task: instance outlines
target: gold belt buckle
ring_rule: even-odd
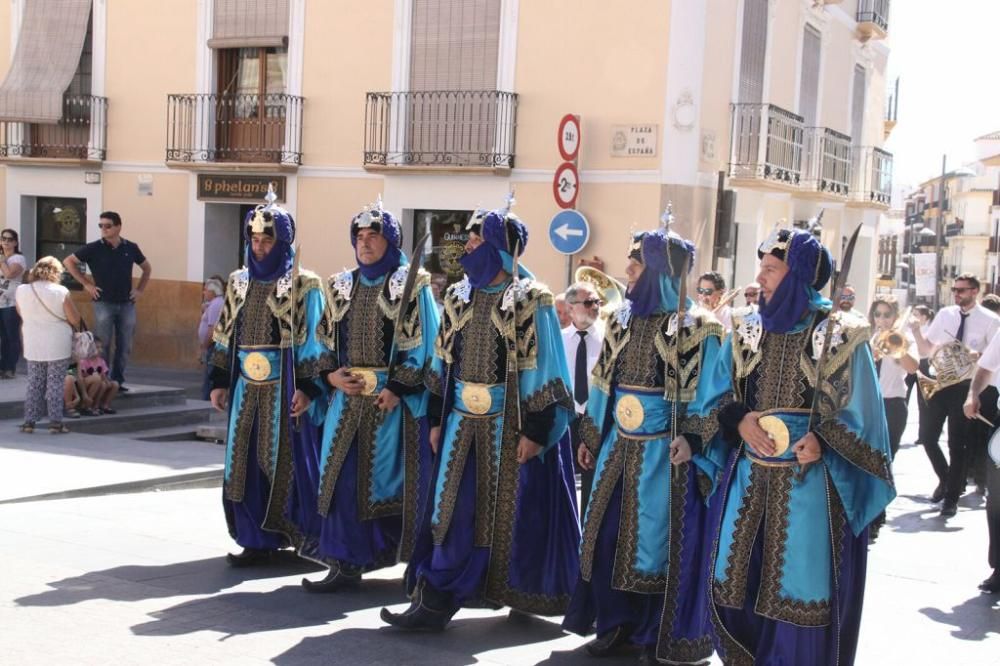
[[[644,409],[640,400],[635,395],[626,395],[618,400],[616,407],[616,418],[619,424],[626,430],[633,431],[641,427],[644,421]]]
[[[762,417],[758,420],[758,424],[768,435],[775,445],[775,450],[774,457],[780,456],[788,449],[790,442],[790,434],[786,425],[778,416],[768,415]]]
[[[245,357],[243,364],[243,370],[247,377],[254,381],[263,381],[269,379],[271,372],[271,364],[267,356],[259,352],[252,352]]]
[[[486,385],[480,384],[467,384],[463,385],[461,396],[463,402],[470,413],[478,415],[486,414],[490,409],[492,405],[492,397]]]
[[[364,387],[362,393],[365,395],[373,395],[377,387],[378,379],[376,374],[373,370],[353,368],[350,371],[352,375],[360,378],[364,383]]]

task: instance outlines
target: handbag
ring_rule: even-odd
[[[65,317],[55,314],[45,303],[38,294],[34,284],[31,284],[32,291],[38,301],[47,312],[55,318],[61,320],[69,325],[73,331],[71,345],[71,354],[73,361],[79,361],[93,356],[97,354],[97,347],[95,339],[93,335],[88,329],[82,316],[79,329],[73,328]]]

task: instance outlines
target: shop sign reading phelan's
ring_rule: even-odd
[[[262,176],[235,174],[198,174],[197,185],[197,199],[202,200],[242,200],[256,202],[260,202],[267,192],[269,184],[273,182],[278,202],[286,202],[285,193],[286,178],[282,176]]]

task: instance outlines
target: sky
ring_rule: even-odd
[[[894,180],[896,185],[914,185],[940,174],[942,153],[947,153],[949,169],[975,159],[973,140],[977,137],[1000,129],[1000,61],[997,57],[997,48],[1000,44],[1000,0],[893,0],[890,11],[888,80],[890,85],[900,76],[898,123],[885,147],[894,154]]]

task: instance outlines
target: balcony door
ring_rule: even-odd
[[[499,105],[496,93],[501,12],[501,0],[413,0],[410,55],[409,89],[401,121],[405,123],[405,152],[412,163],[454,166],[477,165],[491,166],[490,158],[496,151]]]
[[[280,162],[285,139],[287,51],[284,47],[218,49],[218,71],[219,93],[216,108],[216,160],[243,162]]]
[[[63,96],[63,110],[61,119],[54,124],[44,123],[32,123],[27,126],[26,157],[65,158],[81,159],[87,157],[90,138],[92,103],[92,64],[93,58],[92,25],[93,21],[91,13],[78,65],[70,84]]]

